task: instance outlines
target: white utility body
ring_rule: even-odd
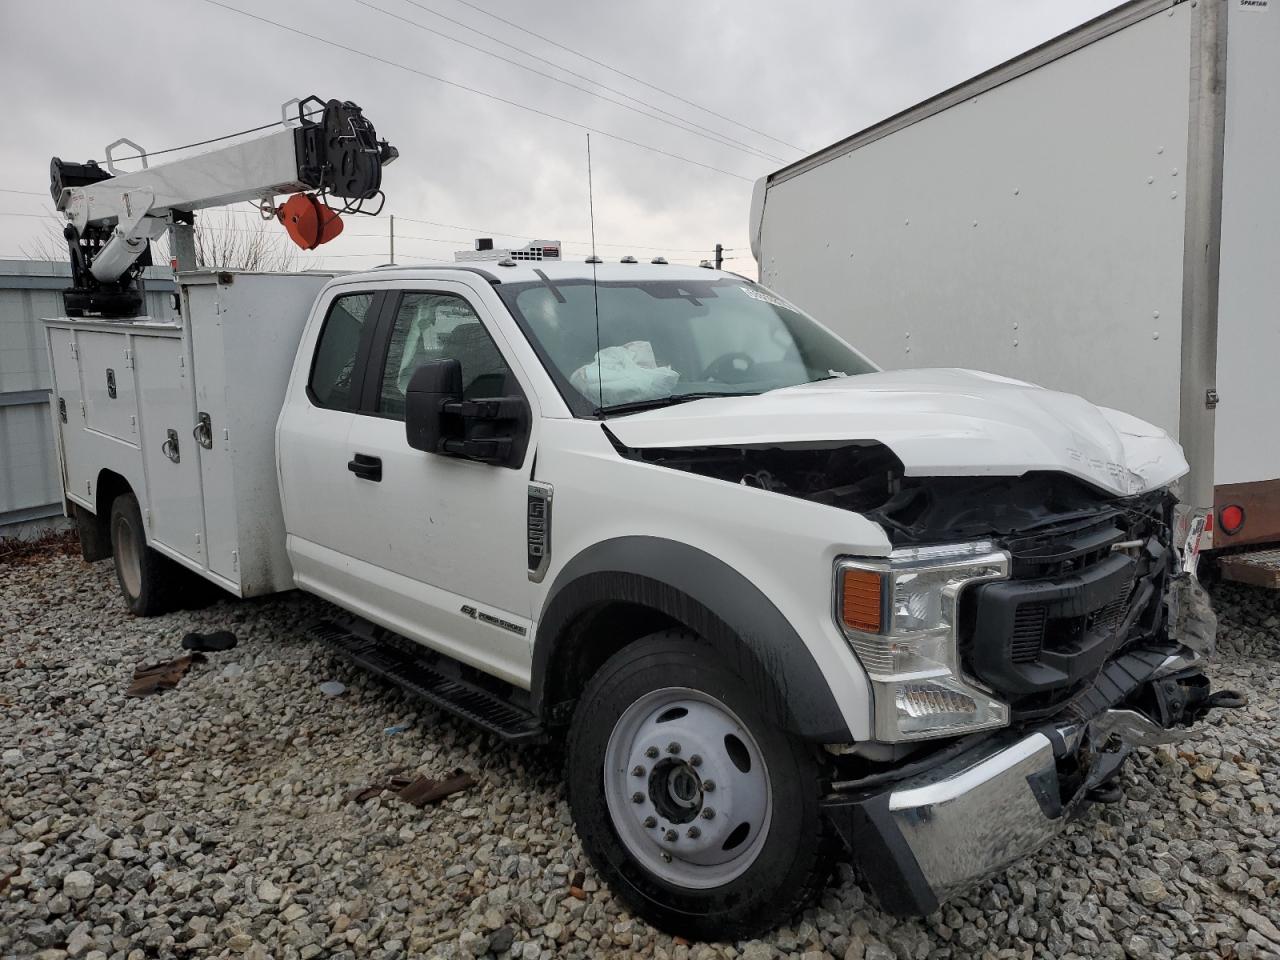
[[[920,914],[1056,835],[1080,805],[1106,795],[1132,746],[1163,741],[1236,695],[1210,692],[1200,659],[1213,645],[1191,555],[1179,556],[1170,486],[1187,471],[1181,450],[1160,427],[1070,395],[963,369],[882,372],[864,354],[771,290],[731,273],[652,262],[564,262],[557,243],[455,262],[331,276],[179,271],[177,310],[167,317],[95,316],[94,304],[119,312],[136,289],[82,284],[67,294],[81,315],[47,320],[63,479],[86,559],[112,557],[128,609],[152,616],[175,606],[195,573],[242,597],[299,587],[337,605],[310,631],[367,668],[515,743],[564,736],[569,799],[584,846],[616,893],[649,920],[701,939],[743,938],[783,921],[820,891],[832,856],[828,825],[844,839],[888,910]],[[90,258],[113,225],[102,221],[72,255]]]
[[[1202,544],[1220,549],[1280,541],[1280,375],[1280,185],[1273,164],[1280,149],[1280,118],[1273,93],[1280,88],[1280,6],[1242,0],[1135,0],[1036,49],[776,172],[756,183],[750,231],[762,280],[819,317],[888,368],[970,366],[1064,390],[1141,417],[1181,440],[1192,469],[1182,488],[1183,505],[1217,515]]]
[[[80,318],[49,321],[46,326],[58,400],[63,467],[67,499],[96,513],[99,477],[104,468],[125,479],[139,497],[152,547],[238,596],[251,597],[293,588],[293,577],[286,552],[275,457],[275,423],[308,310],[330,274],[294,275],[208,272],[183,275],[179,287],[182,309],[166,317],[143,317],[127,322]]]

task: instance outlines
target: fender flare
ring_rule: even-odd
[[[814,657],[790,623],[758,587],[719,558],[678,541],[646,536],[627,536],[595,543],[575,556],[560,570],[547,594],[535,636],[531,680],[532,708],[544,720],[563,698],[567,646],[574,644],[573,625],[585,615],[611,602],[622,601],[654,610],[698,633],[759,695],[767,716],[788,731],[815,742],[850,742],[853,735]]]

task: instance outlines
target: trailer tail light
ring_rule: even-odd
[[[882,590],[883,579],[881,574],[873,571],[856,569],[844,569],[841,589],[841,616],[843,624],[850,629],[866,633],[879,633],[883,627],[882,618],[883,601]]]
[[[1218,523],[1223,533],[1229,536],[1237,534],[1243,528],[1246,518],[1244,509],[1240,505],[1233,504],[1223,507],[1218,514]]]

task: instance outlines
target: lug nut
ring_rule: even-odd
[[[692,839],[700,838],[701,832],[697,826],[690,826],[687,831],[687,836]]]
[[[711,780],[706,780],[702,782],[702,787],[703,791],[708,793],[715,791],[715,782]]]
[[[644,794],[638,791],[632,794],[632,802],[638,804],[643,803],[644,799]]]
[[[645,756],[651,759],[656,759],[659,755],[658,747],[652,746],[645,750]]]
[[[636,777],[642,777],[645,775],[646,771],[645,767],[641,765],[636,765],[632,770],[632,775]]]
[[[643,824],[646,828],[652,828],[657,825],[657,821],[654,816],[650,815],[644,819]]]
[[[678,833],[673,829],[668,829],[664,835],[664,839],[668,842],[675,842],[678,838]]]
[[[716,814],[714,808],[708,807],[704,807],[701,813],[702,818],[708,820],[713,819]]]
[[[702,763],[702,759],[700,755],[694,754],[689,758],[689,762],[691,766],[695,767],[699,767]]]
[[[677,742],[672,741],[668,746],[667,749],[670,754],[677,755],[681,752],[681,745]]]

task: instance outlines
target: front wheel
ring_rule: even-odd
[[[719,661],[712,650],[687,633],[667,632],[636,642],[612,657],[593,677],[578,704],[568,738],[569,798],[580,837],[596,868],[635,912],[670,932],[705,940],[746,938],[787,920],[821,888],[829,872],[831,845],[825,841],[819,801],[820,769],[811,749],[765,720],[748,685]]]

